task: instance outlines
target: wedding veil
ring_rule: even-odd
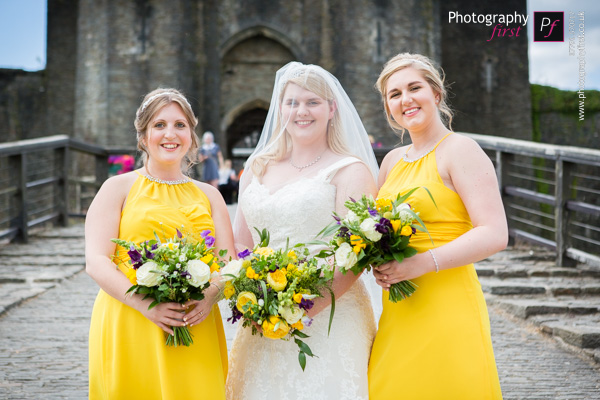
[[[330,149],[342,155],[353,156],[364,162],[371,172],[376,183],[379,170],[377,162],[367,133],[353,104],[337,79],[330,73],[318,65],[306,65],[299,62],[291,62],[277,71],[270,106],[260,138],[253,152],[247,161],[241,179],[239,187],[239,197],[242,198],[244,191],[255,175],[261,177],[269,161],[283,159],[291,150],[291,141],[285,127],[290,121],[283,120],[282,108],[283,94],[288,83],[294,83],[318,95],[331,103],[335,103],[335,112],[328,128],[328,144]],[[250,243],[245,242],[239,238],[248,236],[248,230],[239,202],[234,223],[234,233],[236,244],[251,247]],[[380,288],[372,282],[368,282],[363,274],[364,279],[374,303],[376,315],[381,311]]]
[[[379,169],[368,135],[353,104],[337,79],[330,73],[318,65],[306,65],[299,62],[290,62],[277,71],[269,109],[261,135],[255,149],[246,162],[240,183],[240,198],[254,175],[262,175],[269,159],[281,159],[291,150],[291,141],[286,131],[286,127],[289,121],[284,121],[281,111],[283,93],[288,83],[295,83],[311,91],[327,93],[327,101],[335,103],[336,109],[327,135],[335,139],[329,140],[329,145],[332,150],[341,154],[357,157],[367,165],[376,181]],[[234,225],[234,234],[237,239],[241,229],[247,229],[242,222],[241,208],[238,204]],[[316,86],[316,90],[310,90]]]

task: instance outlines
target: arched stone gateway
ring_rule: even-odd
[[[293,51],[286,45],[290,43],[283,35],[269,30],[253,28],[245,32],[238,33],[234,38],[239,40],[235,44],[228,40],[224,46],[225,51],[221,63],[221,113],[224,117],[221,124],[221,132],[226,135],[221,141],[226,155],[232,157],[232,148],[238,144],[242,147],[253,147],[256,139],[248,138],[246,142],[244,138],[257,131],[260,135],[270,101],[276,71],[289,62],[296,59]]]

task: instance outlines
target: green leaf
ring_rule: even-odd
[[[331,297],[331,308],[329,320],[328,329],[328,336],[329,336],[335,311],[335,296],[333,291],[330,287],[326,288],[329,290]]]
[[[304,353],[309,356],[313,357],[314,356],[309,346],[305,343],[299,339],[294,339],[295,343],[297,344],[300,349],[300,351]]]
[[[404,252],[404,255],[406,258],[411,257],[417,254],[418,252],[417,250],[411,247],[407,247]]]
[[[404,259],[404,254],[402,253],[393,252],[392,255],[393,253],[394,258],[398,263],[402,263],[402,262]]]
[[[295,330],[293,333],[294,336],[297,336],[301,338],[308,338],[309,336],[299,330]]]
[[[266,285],[264,281],[262,280],[259,281],[263,292],[264,300],[264,307],[266,308],[269,306],[268,301],[268,294]],[[274,312],[273,314],[275,314]]]
[[[301,350],[298,355],[299,363],[303,371],[305,370],[306,362],[306,356]]]
[[[161,304],[156,300],[154,301],[149,305],[148,310],[152,309],[154,307],[159,304]]]

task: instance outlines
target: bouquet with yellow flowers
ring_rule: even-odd
[[[329,249],[323,251],[316,257],[325,257],[334,255],[336,265],[345,274],[349,269],[357,275],[362,272],[394,260],[401,263],[404,258],[413,256],[418,252],[409,245],[410,238],[418,231],[428,232],[423,222],[418,215],[405,200],[418,188],[414,188],[404,195],[398,195],[395,201],[383,198],[375,200],[370,196],[364,196],[358,201],[351,199],[345,202],[345,207],[349,210],[343,219],[334,212],[334,221],[318,234],[322,237],[333,237],[328,244]],[[408,280],[392,284],[389,290],[389,299],[393,302],[399,301],[413,294],[417,286],[412,282]],[[424,188],[429,193],[431,200],[436,204],[428,190]]]
[[[330,328],[335,306],[333,294],[330,287],[334,269],[328,264],[319,265],[316,258],[310,257],[308,249],[302,244],[298,244],[291,248],[275,250],[268,247],[269,235],[266,230],[258,231],[260,235],[260,242],[252,251],[246,250],[238,254],[239,260],[230,261],[220,272],[226,284],[223,288],[224,297],[228,299],[233,314],[229,320],[233,323],[242,318],[244,327],[251,327],[253,335],[259,333],[268,338],[289,340],[293,338],[299,349],[299,362],[302,369],[306,367],[306,356],[314,356],[308,345],[301,340],[308,337],[302,330],[313,321],[307,315],[307,311],[313,306],[315,298],[322,297],[325,290],[329,290],[332,296],[332,304],[330,318]]]
[[[182,304],[191,299],[201,301],[204,297],[203,291],[210,286],[211,274],[217,272],[224,263],[218,261],[213,253],[215,240],[210,230],[202,231],[200,240],[196,240],[186,237],[178,229],[175,237],[163,241],[155,234],[155,239],[143,242],[139,244],[119,239],[112,239],[112,241],[128,250],[130,268],[127,272],[127,276],[133,285],[126,292],[143,294],[145,299],[151,297],[154,301],[150,304],[149,310],[160,303],[169,302],[174,302]],[[166,345],[173,346],[189,346],[194,342],[187,326],[182,327],[173,327],[174,335],[167,335]],[[218,256],[223,257],[226,251],[222,251]],[[123,262],[116,257],[118,261]]]

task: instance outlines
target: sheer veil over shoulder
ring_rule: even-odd
[[[285,246],[287,239],[292,243],[313,241],[320,230],[331,221],[336,202],[336,187],[332,182],[337,172],[353,163],[364,163],[376,181],[378,167],[368,136],[354,106],[336,78],[319,66],[291,62],[277,72],[269,110],[259,142],[248,160],[240,182],[240,196],[234,224],[234,236],[239,249],[251,247],[257,242],[258,234],[253,228],[268,229],[271,237],[270,246],[276,248]],[[318,358],[309,358],[304,373],[298,365],[297,347],[292,343],[252,335],[251,330],[239,327],[231,350],[227,392],[228,399],[364,399],[368,397],[367,370],[370,351],[376,328],[374,314],[380,314],[381,294],[371,275],[364,274],[337,301],[331,334],[327,334],[329,307],[316,315],[311,326],[305,328],[304,332],[310,336],[306,341]],[[286,120],[282,111],[283,93],[290,82],[320,95],[335,111],[326,128],[328,148],[334,156],[320,161],[320,156],[308,166],[293,166],[303,172],[296,177],[290,176],[281,177],[276,185],[260,181],[268,167],[291,154],[292,144],[287,128],[294,121]]]

